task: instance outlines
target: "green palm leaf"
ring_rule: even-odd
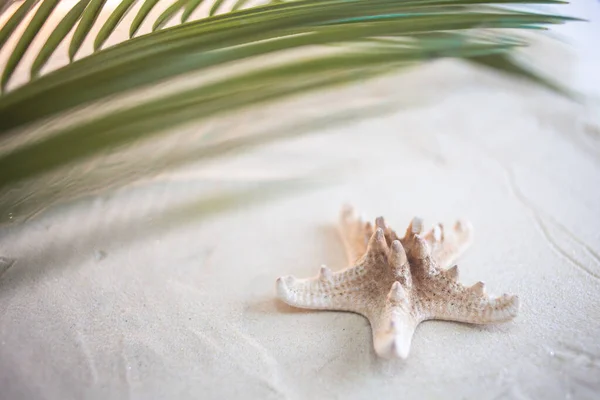
[[[16,180],[23,179],[65,165],[103,150],[111,149],[134,140],[149,136],[190,121],[196,121],[222,113],[304,92],[363,79],[369,76],[389,72],[401,65],[448,55],[466,57],[471,57],[498,52],[514,47],[514,43],[463,43],[455,49],[448,50],[447,46],[434,43],[419,47],[375,52],[354,51],[322,57],[246,74],[164,97],[76,126],[0,158],[0,188]]]
[[[213,17],[145,35],[133,41],[125,42],[65,67],[5,96],[0,101],[0,130],[5,130],[68,110],[73,107],[178,75],[224,63],[296,47],[315,45],[355,40],[371,36],[400,35],[412,35],[434,31],[474,29],[483,26],[487,28],[524,28],[546,24],[561,23],[570,19],[556,16],[525,13],[466,13],[462,14],[440,13],[397,13],[406,9],[409,2],[400,3],[390,0],[369,1],[369,18],[364,17],[364,2],[347,3],[302,1],[257,8]],[[452,4],[468,4],[474,1],[453,1]],[[449,1],[432,1],[428,4],[445,4]],[[207,53],[219,49],[218,55]],[[243,18],[244,24],[237,23]],[[229,51],[234,46],[242,46]],[[379,19],[373,17],[386,16]]]
[[[201,5],[204,0],[188,0],[181,18],[181,23],[185,23],[196,9]]]
[[[69,56],[72,61],[95,23],[103,7],[106,0],[91,0],[83,12],[81,18],[72,38],[69,48]]]
[[[221,6],[224,0],[215,0],[215,1],[209,12],[209,15],[212,16],[216,14]]]
[[[148,15],[152,10],[158,2],[160,0],[146,0],[136,15],[130,27],[130,38],[133,38],[145,20]]]
[[[23,20],[27,15],[30,10],[36,5],[38,0],[26,0],[4,25],[0,31],[0,51],[18,26]]]
[[[236,11],[244,7],[249,1],[250,0],[237,0],[235,4],[233,5],[232,10],[232,11]]]
[[[135,4],[138,0],[123,0],[115,9],[104,24],[100,30],[95,40],[94,45],[94,51],[98,51],[125,16]]]
[[[38,54],[32,65],[30,74],[32,78],[37,77],[42,69],[59,45],[79,20],[84,10],[90,1],[91,0],[80,0],[65,16],[52,32]]]
[[[43,25],[60,0],[44,0],[40,6],[34,16],[17,43],[7,62],[0,80],[0,87],[4,90],[8,81],[33,40],[37,35]]]
[[[169,7],[158,17],[153,26],[152,30],[154,31],[160,29],[166,25],[173,16],[185,6],[188,2],[188,0],[178,0]]]
[[[483,34],[489,30],[535,30],[576,19],[561,16],[510,10],[496,5],[537,3],[558,5],[558,1],[482,0],[304,0],[271,3],[244,9],[245,0],[235,3],[232,11],[216,15],[222,8],[222,0],[213,1],[207,17],[161,30],[183,8],[182,21],[186,21],[202,0],[177,0],[156,19],[151,32],[102,49],[104,43],[133,6],[135,0],[123,0],[103,24],[94,42],[95,52],[38,78],[39,71],[79,19],[69,50],[71,60],[83,44],[103,7],[105,0],[81,0],[62,20],[41,49],[32,66],[32,81],[0,96],[0,136],[84,106],[193,72],[202,72],[243,60],[314,46],[326,46],[332,52],[309,59],[298,59],[282,65],[249,69],[235,75],[226,74],[215,81],[200,83],[157,98],[145,99],[138,105],[129,105],[68,126],[61,126],[35,141],[25,141],[11,150],[0,153],[0,192],[15,183],[33,179],[92,158],[134,142],[167,133],[175,127],[292,96],[360,81],[430,60],[448,57],[460,58],[526,79],[564,94],[570,93],[511,57],[512,50],[528,43],[517,35]],[[3,72],[3,84],[7,81],[40,26],[41,17],[26,29]],[[159,0],[145,0],[130,26],[130,36],[135,35]],[[27,14],[24,10],[11,26],[0,31],[7,39]],[[40,9],[48,10],[58,0],[45,0]]]

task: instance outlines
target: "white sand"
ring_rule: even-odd
[[[596,399],[600,390],[600,141],[598,110],[568,103],[546,92],[450,62],[446,62],[368,86],[369,99],[395,99],[400,103],[394,113],[251,151],[236,158],[185,169],[155,180],[47,209],[26,223],[0,226],[0,255],[17,261],[3,273],[0,259],[0,399],[155,399],[304,398],[477,399]],[[351,202],[368,217],[383,215],[401,231],[415,214],[430,224],[467,217],[477,230],[473,247],[459,263],[463,283],[485,280],[491,293],[519,293],[523,311],[514,322],[490,328],[434,321],[419,326],[408,361],[382,361],[374,355],[368,321],[355,314],[295,310],[275,300],[274,280],[281,275],[313,276],[323,262],[334,269],[345,268],[343,248],[333,226],[343,202]],[[342,168],[346,176],[336,184],[205,218],[189,218],[184,222],[163,211],[194,200],[203,190],[242,187],[249,182],[300,175],[323,168]],[[571,80],[591,94],[598,82],[581,78],[598,59],[587,56],[572,68]],[[324,106],[324,98],[302,103],[304,112]],[[346,94],[340,97],[352,105],[361,101]],[[357,97],[367,92],[364,87],[349,91]],[[562,59],[558,55],[550,65],[559,69]],[[235,129],[236,123],[216,127]]]

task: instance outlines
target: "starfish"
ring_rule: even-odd
[[[357,216],[351,206],[345,206],[342,210],[339,223],[340,232],[346,251],[350,267],[335,273],[323,265],[317,277],[303,279],[287,276],[278,278],[276,282],[277,296],[288,305],[300,308],[354,312],[368,318],[372,329],[374,349],[377,355],[384,358],[408,358],[413,335],[420,322],[433,319],[478,324],[488,324],[505,322],[513,319],[519,311],[519,300],[517,296],[505,294],[499,297],[491,297],[486,294],[483,281],[467,287],[457,281],[459,273],[458,267],[451,264],[469,247],[472,236],[472,228],[469,223],[458,221],[448,233],[440,223],[427,232],[422,232],[423,223],[421,219],[414,217],[402,239],[387,225],[383,217],[377,217],[374,225]]]

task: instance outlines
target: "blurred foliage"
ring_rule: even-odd
[[[9,84],[24,56],[58,5],[59,0],[25,0],[18,5],[0,29],[0,51],[12,39],[15,43],[1,72],[0,121],[0,140],[22,135],[28,128],[59,119],[79,108],[95,109],[93,105],[160,85],[187,74],[214,71],[243,60],[269,58],[291,50],[320,48],[316,54],[274,64],[258,63],[215,79],[183,85],[158,96],[148,96],[83,120],[61,125],[35,140],[26,140],[8,151],[0,151],[0,191],[67,166],[71,166],[138,140],[153,137],[187,124],[313,91],[359,82],[432,60],[450,57],[459,58],[525,79],[565,95],[572,95],[567,90],[519,62],[512,54],[530,42],[520,33],[542,30],[548,26],[576,20],[565,16],[524,11],[520,7],[530,4],[562,4],[552,0],[317,0],[277,1],[249,6],[247,1],[239,0],[227,9],[223,0],[216,0],[209,7],[208,16],[195,20],[191,17],[203,0],[176,0],[153,20],[149,17],[159,0],[145,0],[138,9],[136,0],[122,0],[104,21],[100,17],[106,0],[80,0],[71,7],[35,52],[28,81],[9,90]],[[68,40],[69,63],[45,74],[42,70],[64,40]],[[107,40],[128,14],[135,11],[128,40],[106,47]],[[93,40],[93,52],[77,59],[85,40]],[[150,24],[152,31],[136,36],[144,23]],[[180,13],[180,23],[164,28]]]

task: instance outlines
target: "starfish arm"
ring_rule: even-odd
[[[463,221],[458,221],[451,230],[445,230],[443,224],[437,224],[423,236],[430,247],[432,255],[437,265],[445,268],[451,265],[466,251],[471,244],[473,233],[473,229],[470,223]]]
[[[419,321],[411,311],[409,295],[403,286],[398,282],[394,282],[385,300],[385,305],[374,310],[369,317],[372,328],[374,349],[379,356],[385,358],[399,358],[406,359],[409,354],[413,336]]]
[[[375,221],[375,226],[369,222],[363,220],[355,211],[351,206],[347,205],[342,208],[340,215],[338,227],[340,235],[342,239],[349,263],[352,264],[358,260],[366,253],[370,239],[378,228],[382,229],[387,243],[390,244],[395,240],[399,239],[395,231],[387,225],[383,217],[377,217]]]
[[[338,228],[339,228],[339,233],[342,239],[348,260],[350,264],[355,263],[366,252],[368,240],[373,233],[373,225],[369,222],[365,222],[361,217],[357,215],[354,209],[351,206],[347,205],[342,208],[342,210],[340,214]]]
[[[410,231],[405,238],[408,249],[407,253],[411,268],[413,283],[416,289],[415,306],[421,320],[430,319],[440,319],[479,324],[483,324],[504,322],[512,319],[517,315],[519,308],[519,300],[517,296],[504,295],[497,298],[491,298],[485,294],[483,282],[479,282],[470,287],[466,287],[457,281],[459,272],[456,266],[444,270],[438,267],[425,239],[416,233]]]
[[[356,265],[335,273],[323,265],[317,277],[301,279],[290,276],[277,278],[276,285],[279,298],[290,305],[301,308],[350,311],[368,315],[380,293],[379,285],[387,279],[391,285],[392,276],[391,269],[388,269],[387,258],[390,250],[387,245],[383,230],[378,228],[369,240],[366,252]]]
[[[372,281],[366,277],[367,271],[360,265],[338,272],[332,272],[328,267],[322,266],[317,277],[299,279],[292,276],[280,277],[276,282],[278,298],[292,306],[309,309],[320,309],[357,312],[364,314],[363,302],[357,302],[357,296],[360,296],[360,292],[365,290],[365,286],[372,285]]]
[[[428,278],[427,285],[418,294],[418,306],[424,319],[431,319],[448,320],[476,324],[488,324],[504,322],[511,320],[518,314],[520,305],[518,296],[505,294],[498,297],[491,297],[486,294],[483,282],[478,282],[470,287],[466,287],[456,281],[458,274],[457,267],[453,267]]]
[[[344,246],[349,263],[354,263],[366,252],[368,240],[374,232],[374,228],[382,228],[388,243],[398,239],[396,232],[386,225],[383,217],[377,217],[375,227],[369,222],[358,216],[352,206],[346,205],[341,210],[338,227]],[[429,231],[422,235],[429,246],[433,257],[437,265],[447,267],[457,260],[471,245],[473,233],[472,225],[465,221],[457,221],[451,230],[445,230],[442,224],[436,225]],[[402,241],[406,240],[416,234],[423,234],[423,222],[421,218],[413,218]]]

